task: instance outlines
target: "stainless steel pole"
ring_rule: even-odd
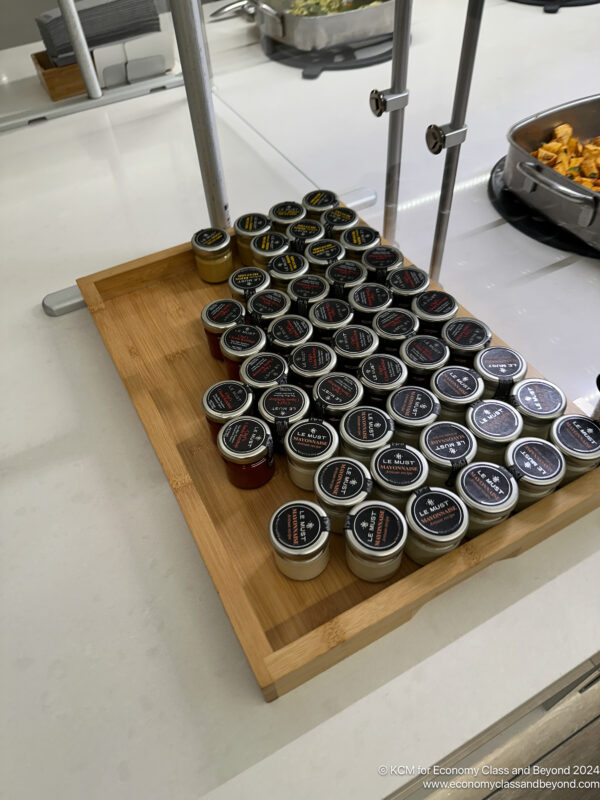
[[[440,198],[429,272],[432,279],[438,282],[446,239],[453,196],[461,145],[466,137],[465,119],[484,4],[484,0],[469,0],[456,86],[451,122],[446,127],[430,126],[427,132],[427,142],[431,152],[438,153],[447,147]]]
[[[171,9],[190,113],[208,210],[212,225],[223,228],[230,226],[230,217],[218,140],[212,97],[212,92],[207,54],[208,50],[202,18],[202,12],[199,0],[171,0]]]
[[[102,97],[102,92],[79,17],[73,0],[58,0],[58,4],[70,38],[74,53],[80,69],[89,97],[96,99]]]

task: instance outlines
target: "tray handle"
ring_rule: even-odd
[[[584,195],[576,190],[564,186],[556,182],[542,173],[535,164],[528,162],[517,162],[516,169],[524,179],[522,188],[527,192],[532,192],[539,186],[567,201],[580,207],[577,223],[584,228],[590,226],[595,216],[596,208],[595,199]]]

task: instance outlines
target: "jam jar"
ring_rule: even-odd
[[[327,566],[329,559],[329,520],[323,509],[313,502],[305,500],[293,500],[278,508],[270,520],[269,531],[276,566],[282,574],[291,579],[301,581],[312,580],[322,573]]]
[[[524,420],[523,434],[545,438],[548,434],[553,421],[564,414],[566,406],[566,397],[560,388],[547,380],[534,378],[530,378],[521,381],[514,386],[510,393],[510,402],[521,414]]]
[[[423,334],[439,336],[444,323],[454,318],[458,311],[458,303],[452,295],[440,290],[428,290],[419,295],[412,300],[411,309],[420,320],[420,329]]]
[[[340,235],[340,242],[344,247],[349,258],[362,262],[362,256],[368,250],[381,244],[380,234],[371,227],[359,225],[345,231]]]
[[[217,228],[206,228],[195,233],[191,241],[192,248],[194,253],[196,268],[201,279],[209,283],[219,283],[227,281],[233,269],[233,261],[230,236],[227,231]]]
[[[252,253],[250,247],[251,241],[257,236],[269,232],[271,228],[271,222],[264,214],[256,213],[249,213],[241,216],[234,221],[234,231],[236,239],[239,259],[243,265],[252,265]]]
[[[290,380],[311,392],[315,381],[331,372],[336,368],[337,356],[331,347],[323,343],[310,341],[295,348],[292,352],[289,359],[289,366]]]
[[[308,416],[310,405],[310,400],[304,389],[288,384],[282,384],[264,391],[259,401],[258,406],[259,414],[269,425],[274,434],[276,443],[282,445],[290,425]]]
[[[263,485],[270,480],[274,473],[273,441],[270,430],[265,422],[252,416],[244,416],[226,423],[219,432],[217,442],[219,451],[225,463],[228,479],[235,486],[242,489],[253,489]]]
[[[566,469],[565,459],[559,449],[552,443],[536,437],[522,437],[509,445],[506,452],[505,464],[518,482],[519,496],[516,511],[520,510],[548,495],[560,485],[565,475]]]
[[[502,399],[507,399],[514,384],[522,380],[527,372],[527,364],[524,358],[516,351],[504,346],[491,346],[476,354],[474,367],[484,380],[485,388],[483,396],[484,399],[495,397]]]
[[[325,273],[325,278],[331,287],[331,295],[341,299],[346,299],[350,290],[366,281],[367,271],[363,265],[355,261],[346,259],[330,264]]]
[[[329,190],[317,189],[309,192],[302,198],[302,203],[307,212],[309,218],[317,220],[326,212],[338,207],[339,205],[339,199],[335,193]]]
[[[325,235],[329,238],[339,240],[342,234],[347,230],[359,224],[359,218],[357,213],[352,209],[343,205],[322,213],[320,220],[325,229]]]
[[[563,484],[568,483],[588,471],[600,466],[600,424],[587,416],[575,414],[568,414],[561,417],[552,424],[550,435],[550,440],[562,453],[566,462],[566,469]]]
[[[404,308],[410,308],[413,300],[428,289],[430,284],[430,280],[428,274],[422,270],[414,266],[407,266],[405,267],[397,267],[388,274],[387,284],[394,297],[394,305]]]
[[[289,249],[289,241],[285,235],[281,233],[271,231],[258,235],[252,239],[250,245],[250,250],[252,254],[252,265],[259,268],[266,269],[273,258],[280,256],[285,255]]]
[[[267,337],[270,347],[277,352],[287,355],[296,347],[308,341],[312,338],[313,330],[312,324],[306,319],[299,315],[288,314],[273,320],[270,324],[267,333]]]
[[[289,284],[293,279],[306,274],[309,269],[309,264],[305,257],[299,254],[289,252],[282,255],[275,256],[268,264],[268,269],[271,279],[273,288],[283,291],[287,291]]]
[[[268,213],[268,216],[272,225],[272,229],[284,234],[288,226],[293,223],[301,220],[306,217],[306,210],[300,203],[293,201],[282,201],[272,206]]]
[[[379,283],[386,284],[388,277],[392,270],[402,266],[404,261],[404,256],[400,250],[392,246],[380,244],[367,250],[362,257],[362,262],[368,272],[368,280]]]
[[[218,433],[223,425],[231,420],[250,414],[254,398],[253,393],[250,387],[238,381],[227,380],[218,382],[207,389],[203,396],[202,405],[213,440],[217,442]]]
[[[314,490],[318,501],[328,515],[331,525],[331,531],[338,534],[343,534],[345,521],[348,512],[354,505],[367,499],[372,489],[372,480],[368,469],[361,463],[353,459],[341,457],[336,457],[328,460],[319,467],[314,478]]]
[[[288,366],[286,360],[278,354],[267,352],[261,352],[260,354],[248,357],[243,362],[240,368],[240,380],[252,388],[256,397],[260,397],[265,390],[287,382]]]
[[[345,254],[344,248],[337,240],[323,238],[317,241],[307,244],[303,252],[309,263],[311,273],[316,274],[324,275],[328,266],[344,258]]]
[[[289,428],[285,438],[284,446],[287,457],[289,474],[293,483],[300,488],[311,492],[314,487],[314,476],[319,466],[333,456],[337,455],[339,443],[338,434],[330,424],[320,419],[309,418],[296,423]]]
[[[431,378],[436,371],[448,363],[450,352],[448,346],[440,339],[433,336],[419,334],[404,341],[400,348],[400,357],[408,367],[409,373],[414,382],[422,385],[430,383]]]
[[[434,422],[422,431],[420,439],[420,449],[429,462],[429,485],[434,486],[453,486],[458,472],[465,466],[475,460],[477,448],[476,440],[472,433],[464,426],[458,423],[450,422]]]
[[[309,274],[293,279],[289,284],[287,292],[297,312],[307,317],[310,307],[315,303],[327,297],[330,287],[323,277]]]
[[[288,314],[291,305],[291,301],[288,295],[280,290],[272,289],[266,289],[251,296],[247,303],[248,315],[252,322],[262,328],[266,330],[271,322]]]
[[[341,455],[356,459],[368,467],[374,452],[381,447],[391,441],[394,430],[394,422],[386,411],[372,406],[359,406],[345,413],[340,422]]]
[[[361,403],[365,391],[356,377],[340,372],[334,372],[317,380],[312,391],[313,401],[317,414],[331,424],[337,425],[344,414]]]
[[[464,423],[467,406],[475,402],[481,398],[484,388],[483,380],[476,371],[467,367],[457,366],[445,366],[435,372],[431,380],[430,388],[440,401],[441,409],[439,417],[442,420]]]
[[[469,525],[466,534],[467,538],[472,538],[505,520],[515,508],[518,498],[518,488],[514,477],[504,467],[488,462],[478,462],[469,465],[461,470],[457,476],[456,491],[467,507],[469,514]]]
[[[370,582],[381,582],[390,578],[398,571],[407,539],[407,526],[404,516],[393,506],[383,501],[367,500],[354,506],[346,518],[345,527],[346,559],[349,568],[358,578]]]
[[[342,369],[348,372],[356,373],[362,360],[376,351],[379,345],[379,340],[377,334],[367,326],[352,324],[336,332],[332,339],[332,345],[340,361]]]
[[[371,325],[375,315],[382,310],[389,308],[392,303],[392,295],[386,287],[376,283],[370,283],[366,282],[348,291],[348,301],[355,311],[357,320],[360,324]]]
[[[367,357],[360,362],[357,376],[365,389],[367,401],[380,407],[385,407],[388,396],[403,385],[407,376],[407,369],[404,363],[396,356],[385,354],[374,354]]]
[[[402,342],[417,334],[419,322],[415,315],[406,309],[394,308],[389,308],[375,314],[372,323],[373,330],[377,333],[380,340],[380,350],[396,355]]]
[[[391,443],[376,451],[372,458],[370,469],[374,482],[372,496],[377,499],[384,500],[404,512],[408,497],[427,482],[429,468],[426,460],[422,454],[415,448],[402,443]]]
[[[472,367],[475,356],[490,344],[492,335],[491,331],[487,325],[479,320],[468,318],[457,317],[442,326],[441,339],[449,346],[451,354],[451,362],[455,364]]]
[[[253,294],[269,288],[271,282],[270,277],[266,271],[252,266],[246,266],[238,269],[233,272],[228,281],[230,290],[233,297],[242,302],[246,303]]]
[[[413,447],[418,448],[420,443],[420,435],[423,430],[438,419],[440,410],[440,405],[435,395],[427,389],[415,386],[403,386],[388,397],[386,407],[395,424],[393,441],[409,444]]]
[[[354,313],[349,304],[344,300],[333,298],[327,298],[313,304],[309,311],[309,319],[318,337],[324,341],[330,341],[336,331],[341,329],[348,325],[353,319]]]
[[[465,535],[469,524],[469,513],[464,503],[453,491],[440,487],[423,487],[409,497],[406,509],[406,518],[409,530],[406,546],[406,554],[415,564],[424,565],[458,547]]]
[[[239,371],[241,363],[249,356],[257,355],[265,349],[267,340],[264,331],[253,325],[239,324],[225,332],[220,338],[220,347],[224,360],[227,373],[230,379],[239,380]]]
[[[310,219],[304,219],[288,226],[285,233],[290,243],[290,249],[298,253],[303,254],[306,247],[310,244],[324,238],[325,233],[324,228],[321,223],[316,220]]]
[[[201,318],[210,352],[214,359],[223,360],[219,342],[222,334],[234,326],[243,322],[245,317],[245,307],[239,302],[228,298],[211,302],[204,307],[201,313]]]
[[[523,421],[520,413],[509,404],[500,400],[489,399],[476,402],[467,409],[466,420],[467,426],[475,436],[477,441],[477,460],[504,465],[506,446],[521,436]]]

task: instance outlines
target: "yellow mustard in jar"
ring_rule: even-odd
[[[196,268],[201,279],[209,283],[219,283],[227,281],[233,270],[233,262],[230,237],[227,231],[217,228],[206,228],[196,232],[192,238],[191,243],[195,258]]]

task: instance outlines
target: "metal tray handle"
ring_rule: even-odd
[[[596,210],[596,203],[594,198],[588,197],[574,189],[567,188],[543,174],[536,165],[529,162],[517,162],[516,169],[524,179],[523,188],[525,192],[532,192],[539,186],[567,201],[580,207],[578,220],[578,224],[583,227],[589,227],[594,219]]]

